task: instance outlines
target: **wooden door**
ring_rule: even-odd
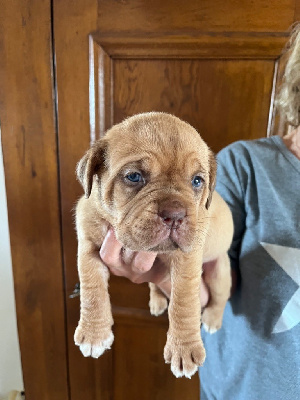
[[[275,130],[273,101],[277,82],[277,65],[289,26],[300,17],[299,0],[217,1],[154,1],[69,0],[39,1],[7,3],[3,13],[1,52],[4,56],[4,67],[0,81],[3,90],[0,100],[3,143],[19,330],[25,386],[27,398],[86,400],[195,399],[199,397],[199,383],[197,375],[192,380],[175,379],[163,361],[163,347],[166,339],[167,317],[151,317],[148,308],[148,289],[146,285],[134,285],[124,279],[113,277],[110,282],[110,293],[113,306],[115,342],[112,349],[97,360],[83,357],[72,340],[79,316],[79,299],[69,297],[78,281],[76,265],[76,237],[74,229],[73,207],[83,191],[75,179],[75,165],[89,145],[113,124],[134,113],[154,110],[170,112],[194,125],[215,152],[235,140],[257,138],[271,133]]]

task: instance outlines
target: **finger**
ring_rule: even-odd
[[[133,258],[134,258],[136,253],[133,251],[129,249],[125,249],[123,246],[121,255],[123,263],[124,264],[127,266],[132,266]]]
[[[157,255],[157,253],[151,252],[139,252],[134,256],[132,267],[137,270],[141,272],[145,272],[149,271],[152,267]]]
[[[109,267],[111,266],[116,268],[121,266],[122,262],[121,261],[121,254],[122,244],[117,240],[114,232],[112,228],[110,229],[109,229],[105,237],[101,247],[100,250],[100,256],[103,262]]]
[[[110,266],[109,269],[112,274],[116,276],[125,277],[129,279],[130,279],[126,271],[122,268],[114,267]]]

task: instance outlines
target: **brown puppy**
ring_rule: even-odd
[[[114,337],[112,331],[113,320],[108,292],[109,271],[99,258],[99,250],[109,227],[113,226],[118,239],[125,247],[135,251],[155,251],[170,268],[172,288],[168,311],[169,315],[169,329],[164,353],[165,361],[171,363],[171,369],[176,377],[191,377],[204,362],[205,352],[200,333],[201,312],[199,290],[203,263],[209,263],[205,278],[211,294],[209,303],[201,316],[205,329],[212,333],[221,327],[224,308],[230,293],[231,282],[230,267],[227,252],[232,239],[233,227],[231,214],[226,204],[214,190],[216,170],[215,158],[196,130],[188,124],[169,114],[155,112],[136,115],[111,128],[104,137],[95,143],[78,164],[77,173],[86,195],[79,200],[76,211],[76,224],[78,236],[78,266],[81,285],[81,316],[75,335],[75,342],[85,356],[98,357],[111,346]],[[167,308],[167,299],[155,284],[150,284],[150,311],[157,316]]]

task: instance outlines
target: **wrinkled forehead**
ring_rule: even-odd
[[[209,151],[207,146],[195,129],[188,124],[178,119],[167,118],[153,119],[142,118],[132,121],[128,120],[116,126],[108,133],[109,147],[108,151],[110,163],[115,167],[119,167],[123,164],[143,161],[144,167],[151,169],[158,167],[164,170],[172,169],[173,171],[177,169],[182,171],[186,169],[201,169],[206,170],[208,167]]]

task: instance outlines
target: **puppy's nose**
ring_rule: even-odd
[[[177,202],[178,201],[174,201],[172,202],[164,203],[160,204],[158,214],[161,218],[164,224],[165,224],[170,227],[179,227],[182,223],[186,215],[186,210],[181,203]]]

